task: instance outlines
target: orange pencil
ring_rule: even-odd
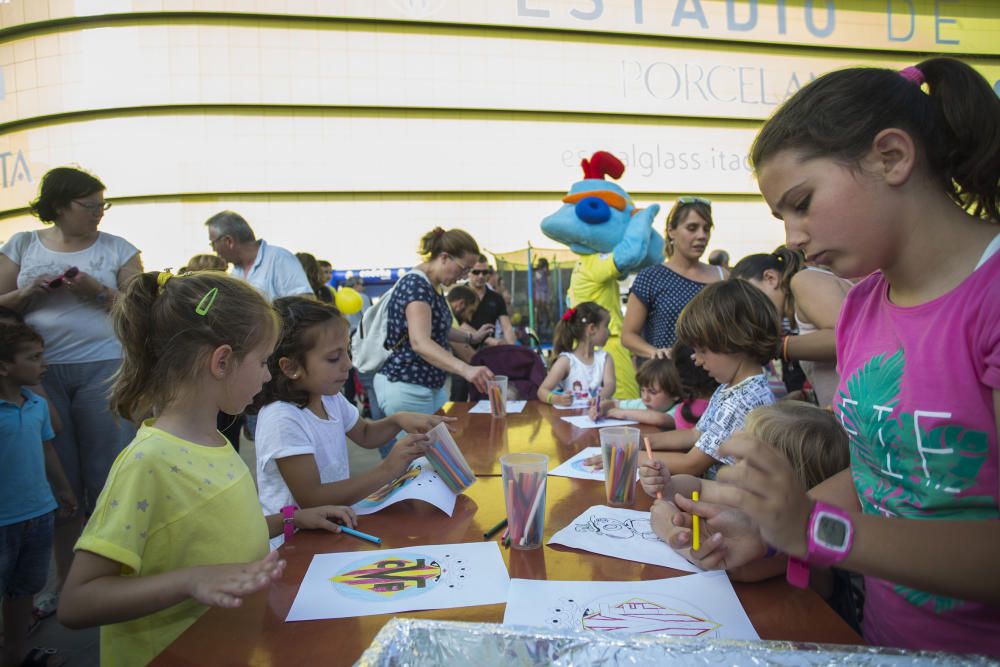
[[[650,463],[652,463],[654,459],[653,459],[651,446],[650,441],[648,437],[644,437],[644,441],[647,453]],[[658,499],[662,500],[662,493],[658,491],[656,495]]]

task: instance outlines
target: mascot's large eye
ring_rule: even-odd
[[[605,222],[610,219],[611,213],[609,205],[603,200],[597,197],[585,197],[578,202],[575,207],[575,212],[579,219],[588,224],[600,224]]]

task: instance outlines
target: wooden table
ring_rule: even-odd
[[[550,470],[586,447],[599,445],[599,428],[580,429],[560,419],[564,417],[584,414],[585,410],[560,410],[539,401],[528,401],[523,412],[496,419],[489,414],[467,414],[473,403],[447,403],[442,410],[445,414],[459,419],[450,425],[454,430],[453,437],[477,476],[501,474],[499,458],[505,454],[515,452],[536,452],[548,455]],[[636,425],[642,433],[655,433],[659,430],[652,426]]]
[[[346,536],[305,532],[297,534],[281,551],[289,563],[283,578],[269,589],[250,597],[236,610],[210,609],[151,664],[163,666],[244,665],[351,665],[369,645],[390,615],[289,623],[283,622],[314,554],[341,551],[372,551],[374,545]],[[457,500],[452,518],[419,501],[404,501],[361,519],[359,528],[383,538],[383,548],[482,541],[482,534],[506,516],[496,456],[507,451],[542,451],[551,455],[553,466],[581,448],[597,443],[597,430],[576,430],[551,413],[574,414],[530,401],[524,414],[510,416],[500,425],[488,415],[465,415],[469,405],[449,406],[448,413],[462,416],[456,438],[475,469],[497,472],[481,478]],[[778,578],[756,584],[734,584],[735,590],[762,639],[838,643],[863,642],[813,591],[795,589]],[[511,577],[532,579],[626,581],[657,579],[687,574],[672,569],[602,556],[569,548],[548,546],[530,551],[501,550]],[[591,481],[548,477],[545,541],[592,505],[605,503],[603,484]],[[504,604],[408,613],[400,616],[493,623],[502,622]],[[636,509],[648,509],[651,500],[639,491]]]

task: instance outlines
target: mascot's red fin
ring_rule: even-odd
[[[617,180],[623,175],[625,167],[623,163],[616,157],[610,153],[603,151],[596,151],[589,160],[583,159],[581,163],[585,179],[604,179],[607,174]]]

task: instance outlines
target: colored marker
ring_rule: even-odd
[[[644,437],[645,446],[650,463],[654,461],[652,454],[652,451],[650,441],[648,437]],[[657,491],[656,495],[657,499],[662,500],[662,492]]]
[[[506,527],[509,519],[505,518],[485,533],[483,535],[485,541],[491,538],[498,532],[502,529]]]
[[[377,537],[354,529],[346,526],[340,526],[342,532],[347,534],[373,543],[377,545],[381,545],[381,539]]]
[[[696,552],[700,548],[699,531],[699,517],[697,514],[693,514],[693,548]],[[699,492],[695,490],[692,494],[692,499],[695,503],[699,501]]]

